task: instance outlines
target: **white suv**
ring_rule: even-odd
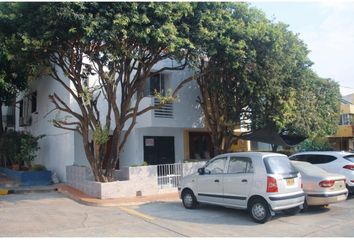
[[[248,209],[251,216],[255,222],[263,223],[270,219],[271,216],[275,214],[274,211],[283,210],[287,214],[293,215],[297,213],[304,202],[304,193],[301,185],[301,175],[294,169],[286,155],[271,153],[249,152],[242,153],[230,153],[217,156],[207,162],[203,168],[198,169],[198,173],[187,176],[182,179],[179,191],[184,206],[189,209],[195,208],[200,203],[206,203],[220,205],[240,209]]]
[[[295,154],[289,157],[292,160],[307,162],[314,164],[319,167],[327,171],[328,172],[340,174],[344,175],[346,178],[346,185],[349,193],[354,194],[354,153],[347,152],[341,151],[343,152],[337,151],[312,151],[310,152],[303,152]]]

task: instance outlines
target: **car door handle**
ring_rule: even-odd
[[[242,179],[241,182],[248,182],[247,179]]]
[[[214,182],[219,182],[219,179],[215,179],[217,180],[214,180]]]

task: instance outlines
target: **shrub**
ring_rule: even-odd
[[[31,165],[31,162],[35,159],[38,149],[39,151],[38,140],[45,136],[42,135],[35,137],[29,133],[21,132],[10,131],[3,134],[0,139],[0,155],[2,159],[4,159],[7,164],[14,164],[27,165],[30,169]]]
[[[32,166],[30,170],[33,171],[42,171],[47,170],[46,167],[40,164],[36,164],[32,165]]]
[[[307,139],[298,145],[298,148],[300,152],[309,151],[333,151],[334,149],[332,145],[328,142],[328,139],[324,138],[316,138],[312,139]]]

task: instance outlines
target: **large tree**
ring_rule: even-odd
[[[220,153],[230,151],[230,147],[238,138],[233,130],[243,127],[244,134],[263,127],[272,127],[274,131],[305,135],[317,133],[333,128],[336,117],[338,89],[332,81],[315,79],[314,73],[310,70],[311,62],[307,56],[309,51],[306,46],[297,35],[288,30],[286,25],[282,23],[275,23],[267,19],[263,13],[243,3],[227,3],[218,5],[210,3],[200,3],[200,5],[208,14],[200,15],[199,28],[199,33],[194,36],[196,44],[202,51],[203,55],[198,64],[202,76],[198,77],[197,81],[201,91],[201,96],[198,100],[202,107],[207,128],[210,130],[215,153]],[[316,108],[309,109],[304,107],[308,100],[305,96],[317,95],[318,89],[331,88],[328,94],[323,95],[314,103],[321,111],[316,113]],[[304,114],[305,110],[310,110],[309,114]]]
[[[55,92],[49,96],[56,109],[70,116],[53,120],[54,126],[60,128],[78,132],[82,137],[85,153],[96,181],[105,182],[114,180],[114,170],[119,159],[119,155],[136,123],[137,117],[150,110],[160,106],[150,106],[143,108],[140,103],[143,97],[145,83],[148,78],[165,70],[181,70],[187,65],[188,57],[194,45],[189,41],[190,21],[193,12],[190,3],[18,3],[16,9],[18,29],[14,36],[22,40],[22,54],[32,61],[50,67],[50,77],[61,84],[76,102],[79,110],[76,111]],[[167,59],[176,60],[174,64],[152,70],[157,63]],[[176,96],[176,93],[190,78],[180,83],[170,96],[163,98],[163,102],[171,100]],[[103,104],[107,110],[100,110]],[[113,136],[108,142],[109,134]]]
[[[29,69],[27,69],[26,64],[23,64],[20,59],[16,53],[21,49],[20,44],[18,44],[18,39],[12,38],[17,26],[13,23],[17,15],[11,14],[14,10],[14,5],[10,4],[5,5],[1,6],[1,12],[4,13],[0,15],[0,136],[4,131],[2,115],[2,106],[7,105],[13,105],[15,98],[15,94],[20,91],[25,89],[27,85],[27,78]]]

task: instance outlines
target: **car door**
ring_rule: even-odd
[[[231,156],[228,163],[227,171],[224,175],[224,203],[227,205],[231,205],[236,207],[245,208],[247,207],[247,201],[251,188],[253,185],[254,172],[253,168],[252,159],[248,157],[236,156]]]
[[[204,168],[204,174],[200,174],[197,179],[197,192],[198,190],[197,197],[198,201],[211,203],[218,204],[223,204],[223,178],[227,157],[217,158],[212,160],[208,162]]]

